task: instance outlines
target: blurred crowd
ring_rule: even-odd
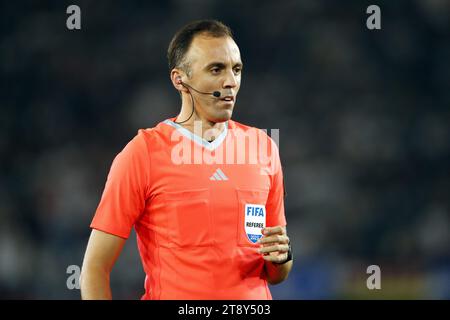
[[[286,216],[295,259],[293,271],[287,281],[271,288],[275,299],[450,298],[450,143],[450,2],[445,0],[380,1],[382,30],[367,30],[365,2],[356,1],[293,0],[287,1],[210,1],[206,0],[148,1],[21,1],[2,1],[0,24],[0,298],[41,299],[78,299],[80,291],[67,289],[67,266],[81,264],[90,232],[89,225],[99,201],[112,160],[140,128],[147,128],[176,115],[180,107],[179,97],[169,82],[166,51],[174,32],[192,19],[217,18],[232,27],[244,63],[242,84],[233,116],[234,120],[260,128],[280,130],[280,150],[286,185]],[[112,273],[113,297],[137,300],[143,293],[143,274],[133,233]],[[71,31],[66,28],[66,7],[75,3],[81,7],[81,31]],[[382,276],[382,290],[366,289],[368,265],[379,265]]]

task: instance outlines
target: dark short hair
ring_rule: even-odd
[[[195,36],[199,34],[204,34],[209,36],[218,38],[227,36],[233,38],[231,29],[220,21],[214,20],[197,20],[186,25],[179,30],[177,32],[172,39],[168,48],[167,56],[168,60],[169,71],[175,68],[179,68],[185,71],[189,74],[189,66],[185,64],[185,56]]]

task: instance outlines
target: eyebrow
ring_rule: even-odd
[[[213,67],[218,67],[222,69],[226,68],[226,64],[225,64],[221,62],[211,62],[213,63],[209,63],[205,68],[207,70]],[[233,65],[233,69],[235,67],[243,67],[243,64],[239,62]]]

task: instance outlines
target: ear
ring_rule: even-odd
[[[171,72],[170,76],[172,83],[176,90],[180,91],[188,92],[188,91],[182,84],[184,76],[184,72],[178,69],[174,68]]]

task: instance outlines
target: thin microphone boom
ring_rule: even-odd
[[[215,97],[215,98],[219,98],[221,96],[221,92],[220,91],[216,91],[209,93],[200,91],[181,81],[181,79],[178,79],[179,82],[178,83],[195,91],[198,93],[207,95],[211,95]],[[174,121],[176,123],[181,124],[186,122],[191,118],[194,113],[195,109],[195,105],[193,96],[192,96],[191,92],[189,92],[190,98],[191,96],[192,106],[192,111],[189,117],[185,120],[180,122]]]
[[[201,94],[212,95],[217,98],[219,98],[221,95],[220,91],[208,92],[202,92],[183,82],[182,85],[185,86],[186,86],[191,89]]]

